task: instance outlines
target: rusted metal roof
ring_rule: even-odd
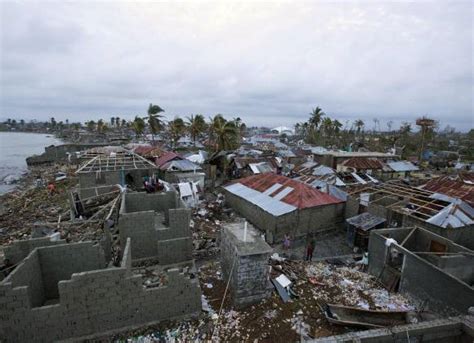
[[[234,184],[239,183],[258,192],[263,193],[275,199],[300,209],[308,208],[333,204],[342,203],[343,201],[335,197],[315,189],[307,185],[287,177],[270,173],[265,173],[251,176],[243,179],[236,180]],[[267,194],[267,191],[273,186],[272,192]],[[280,185],[279,187],[275,187],[276,183]]]
[[[371,158],[355,157],[353,157],[341,163],[342,166],[349,167],[357,169],[355,170],[364,169],[383,169],[384,167],[384,163],[379,160]]]
[[[423,189],[447,195],[451,197],[462,199],[470,205],[474,207],[474,184],[467,183],[462,181],[458,179],[453,179],[448,176],[443,176],[431,180],[423,186]]]
[[[174,152],[170,151],[169,152],[165,152],[165,153],[155,160],[155,164],[160,167],[166,163],[171,161],[175,159],[182,159],[182,157]]]

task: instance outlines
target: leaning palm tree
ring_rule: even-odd
[[[154,141],[154,136],[163,129],[164,125],[163,119],[162,121],[163,116],[158,113],[164,112],[164,111],[160,106],[151,104],[150,102],[148,110],[148,117],[142,119],[148,119],[148,123],[150,127],[150,130],[152,134],[152,138]]]
[[[105,131],[105,121],[104,123],[103,119],[100,119],[97,123],[97,132],[100,133],[104,133]]]
[[[188,120],[187,124],[189,133],[190,133],[192,139],[195,146],[196,139],[201,133],[205,131],[206,127],[206,123],[203,115],[199,114],[195,115],[192,115],[186,119],[188,119]]]

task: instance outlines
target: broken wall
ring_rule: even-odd
[[[399,290],[402,293],[407,293],[415,297],[421,301],[428,300],[428,304],[429,308],[439,312],[451,312],[454,310],[461,313],[466,313],[468,308],[474,303],[474,288],[452,275],[448,274],[449,270],[444,271],[426,260],[412,253],[403,247],[396,245],[396,249],[404,255],[403,265],[402,266]],[[389,236],[400,243],[412,229],[383,229],[371,231],[369,245],[369,273],[377,277],[380,277],[384,269],[388,248],[385,244],[386,238],[381,235]],[[418,230],[415,234],[420,231],[419,242],[422,238],[421,234],[428,235],[429,233]],[[416,243],[416,248],[422,248],[421,243]],[[464,265],[463,268],[471,269],[471,265]],[[409,239],[407,245],[412,244]],[[438,240],[444,240],[440,236]]]
[[[30,272],[40,271],[38,251],[45,248],[40,248],[29,255],[22,266],[16,273],[0,283],[0,336],[4,342],[45,342],[83,336],[108,331],[121,331],[165,320],[198,314],[201,310],[201,294],[197,278],[192,279],[175,269],[169,270],[167,284],[159,287],[144,289],[139,275],[132,276],[130,272],[131,261],[127,261],[128,245],[121,267],[75,273],[69,280],[59,281],[59,303],[52,305],[36,307],[36,297],[41,297],[36,281],[42,278]]]

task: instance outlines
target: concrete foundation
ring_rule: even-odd
[[[230,280],[230,291],[235,306],[241,307],[258,302],[269,296],[273,288],[269,281],[269,271],[268,260],[272,251],[271,247],[261,238],[256,230],[248,224],[246,236],[244,233],[244,223],[226,224],[221,233],[221,264],[225,280]]]

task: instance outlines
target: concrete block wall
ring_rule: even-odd
[[[336,228],[343,223],[344,207],[344,203],[322,206],[294,211],[284,215],[276,217],[265,211],[259,207],[229,192],[225,191],[226,201],[232,208],[244,217],[259,229],[264,232],[266,241],[270,243],[281,243],[286,233],[294,237],[302,237],[308,234],[332,228]]]
[[[268,260],[272,250],[257,234],[254,239],[261,241],[256,243],[250,242],[246,244],[239,240],[228,227],[221,230],[221,262],[224,278],[230,281],[230,292],[235,306],[241,307],[258,302],[266,298],[270,295],[272,288],[269,281],[269,273]]]
[[[474,318],[470,316],[454,317],[412,324],[396,326],[389,328],[375,329],[356,332],[351,332],[346,334],[309,340],[305,340],[305,342],[320,343],[350,343],[354,342],[367,343],[395,343],[418,342],[443,343],[467,343],[472,342],[474,335]]]
[[[422,301],[428,300],[428,304],[427,308],[442,313],[466,313],[468,308],[474,304],[474,288],[453,275],[448,274],[449,270],[444,270],[423,259],[403,247],[397,246],[397,250],[404,255],[404,260],[401,272],[401,277],[399,289],[400,293],[406,293]],[[385,262],[388,249],[385,245],[385,236],[389,235],[400,243],[412,229],[384,229],[371,231],[369,245],[369,273],[377,277],[381,274]],[[415,233],[418,242],[415,246],[415,250],[421,248],[420,244],[422,238],[429,242],[430,237],[435,237],[435,235],[427,231],[424,232],[419,229]],[[465,265],[463,267],[470,271],[473,267],[464,260]],[[458,246],[458,250],[470,252],[468,249]],[[439,241],[443,241],[442,237],[436,236]],[[425,246],[425,251],[429,249]],[[450,243],[448,240],[444,243]]]
[[[193,247],[190,226],[191,211],[185,208],[178,199],[175,192],[153,194],[139,193],[126,193],[122,201],[118,225],[121,245],[123,251],[127,238],[131,238],[132,246],[132,256],[134,260],[147,259],[157,259],[160,265],[172,264],[191,260]]]
[[[344,218],[347,219],[353,217],[359,214],[359,206],[360,204],[358,199],[354,197],[348,195],[347,200],[345,205]]]
[[[18,286],[19,281],[12,281],[10,277],[0,283],[0,336],[4,342],[45,342],[89,335],[110,330],[122,330],[129,326],[143,325],[169,319],[199,314],[201,307],[201,294],[197,278],[191,279],[176,269],[169,270],[167,285],[147,289],[142,286],[141,276],[129,274],[130,263],[129,244],[125,250],[125,258],[120,268],[112,268],[82,272],[73,274],[70,280],[59,281],[59,304],[37,307],[31,304],[28,298],[32,288],[31,283],[25,286]],[[40,248],[29,255],[28,259],[39,252]],[[21,270],[17,273],[28,274]]]
[[[56,299],[59,297],[58,284],[61,280],[67,280],[71,278],[72,274],[86,271],[103,269],[106,267],[106,263],[103,250],[100,245],[89,242],[82,242],[84,243],[58,245],[54,247],[46,247],[38,250],[41,267],[41,271],[44,288],[44,294],[46,299]]]
[[[35,249],[35,248],[60,244],[64,244],[66,242],[63,240],[55,241],[51,241],[49,237],[40,237],[42,238],[37,238],[19,241],[14,241],[11,245],[4,247],[4,253],[5,259],[9,259],[12,264],[17,264],[26,257],[29,253]]]

